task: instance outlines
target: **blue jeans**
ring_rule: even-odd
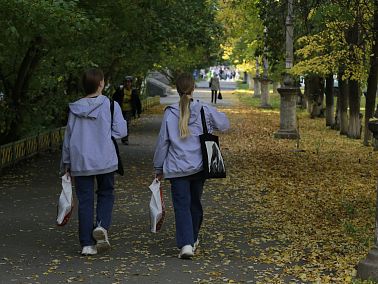
[[[75,179],[76,194],[79,202],[78,208],[79,226],[79,239],[82,247],[87,246],[94,245],[95,241],[92,236],[92,232],[95,226],[93,222],[94,216],[94,183],[96,177],[98,188],[97,193],[96,220],[96,226],[100,225],[107,230],[110,228],[112,212],[114,201],[114,172],[110,173],[92,176],[76,176]]]
[[[198,235],[203,219],[203,211],[201,203],[201,198],[203,190],[204,180],[203,178],[197,176],[196,178],[186,177],[176,178],[170,179],[173,205],[175,214],[176,228],[176,239],[177,247],[181,248],[186,245],[191,245],[193,246],[198,237]]]

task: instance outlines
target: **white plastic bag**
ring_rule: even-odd
[[[161,228],[164,220],[165,214],[165,206],[162,194],[161,184],[159,180],[155,179],[149,187],[152,193],[149,207],[150,207],[151,230],[152,234],[158,232]]]
[[[59,198],[57,214],[57,225],[60,226],[64,226],[68,221],[72,213],[73,209],[73,202],[72,189],[71,178],[69,174],[65,174],[62,178],[62,190]]]

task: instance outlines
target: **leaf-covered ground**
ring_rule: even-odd
[[[230,118],[232,127],[229,132],[220,135],[221,146],[226,162],[228,174],[227,179],[206,181],[203,199],[205,217],[200,236],[201,246],[192,261],[178,260],[174,237],[174,219],[168,182],[164,182],[167,213],[162,231],[155,235],[149,232],[149,185],[152,180],[152,159],[154,147],[161,120],[163,107],[157,107],[142,115],[142,119],[133,123],[129,146],[120,146],[127,172],[124,177],[116,177],[116,200],[110,237],[112,249],[109,253],[91,257],[81,257],[77,237],[77,219],[76,214],[65,228],[58,228],[54,225],[57,199],[60,191],[58,175],[59,153],[47,153],[4,172],[0,177],[0,249],[0,283],[257,283],[350,283],[355,275],[354,267],[366,254],[373,243],[377,154],[357,141],[340,136],[335,131],[324,128],[324,120],[310,120],[304,112],[299,115],[301,138],[299,148],[306,152],[295,152],[295,141],[273,139],[273,133],[279,129],[279,113],[241,105],[227,105],[221,108]],[[225,91],[225,100],[237,101],[237,96]]]
[[[256,216],[241,226],[261,229],[263,236],[252,230],[249,246],[258,250],[258,257],[252,257],[253,261],[274,263],[283,269],[271,277],[273,283],[281,283],[285,275],[292,275],[304,282],[333,283],[350,283],[355,273],[355,265],[362,260],[373,243],[377,154],[369,147],[364,147],[360,140],[351,140],[339,135],[336,131],[325,128],[325,119],[311,120],[305,112],[299,114],[301,140],[298,147],[306,152],[296,152],[296,141],[274,139],[272,134],[279,129],[279,113],[275,111],[266,111],[255,108],[240,107],[225,110],[231,118],[233,127],[229,134],[222,137],[222,145],[225,151],[229,173],[229,177],[224,183],[233,197],[240,203],[241,207],[231,207],[228,214],[235,215],[249,213]],[[258,245],[266,242],[266,249]],[[219,192],[220,198],[223,194]]]

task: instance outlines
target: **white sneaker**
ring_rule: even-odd
[[[190,259],[194,255],[193,251],[193,247],[190,245],[186,245],[182,247],[180,253],[178,257],[181,259]]]
[[[96,246],[92,245],[93,246],[84,246],[82,249],[82,250],[81,254],[84,255],[95,255],[97,254],[97,250]]]
[[[193,252],[195,252],[199,245],[199,240],[198,238],[194,244],[193,248]]]
[[[107,230],[100,226],[99,226],[94,229],[92,234],[97,243],[96,244],[97,250],[100,252],[102,252],[110,249],[110,244],[108,238]]]

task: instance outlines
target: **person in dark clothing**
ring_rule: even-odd
[[[142,111],[141,106],[139,95],[137,90],[132,88],[132,84],[133,78],[130,76],[126,76],[124,80],[123,85],[119,87],[113,95],[113,100],[117,102],[121,107],[123,115],[126,120],[128,124],[128,130],[129,128],[129,123],[132,117],[134,118],[139,117]],[[129,143],[128,136],[121,138],[122,144],[128,145]]]

